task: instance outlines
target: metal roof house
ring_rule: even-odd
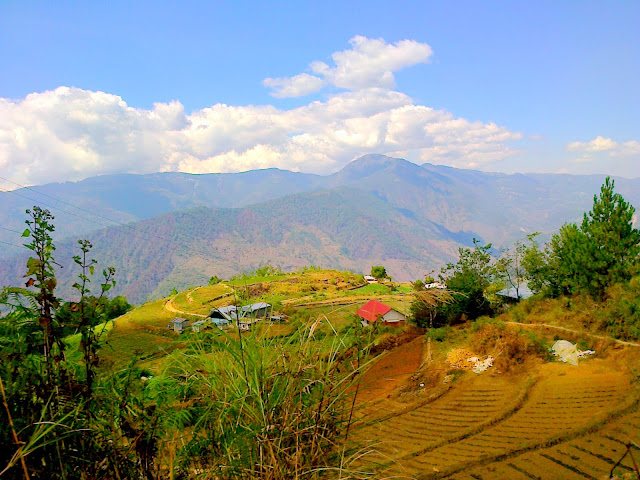
[[[228,325],[236,322],[240,328],[244,330],[250,329],[252,324],[262,319],[268,319],[270,315],[271,305],[265,302],[259,302],[241,307],[237,307],[233,305],[212,309],[209,315],[211,322],[220,327]]]
[[[209,316],[212,320],[217,319],[221,319],[226,320],[229,322],[235,321],[238,317],[237,312],[237,307],[233,305],[217,308],[215,307],[211,309]]]
[[[265,302],[259,302],[249,305],[243,306],[241,310],[241,316],[245,317],[249,316],[253,318],[266,318],[272,305]]]
[[[397,326],[404,325],[406,318],[403,314],[395,310],[391,307],[375,300],[371,300],[358,310],[357,315],[361,318],[362,326],[367,326],[376,322],[381,322],[387,325],[392,325]]]
[[[183,333],[188,326],[190,325],[190,321],[187,319],[179,317],[177,317],[172,320],[170,326],[173,325],[173,330],[178,333]]]
[[[228,320],[223,318],[211,318],[211,323],[221,329],[230,325],[232,323]]]
[[[200,332],[206,324],[207,322],[204,320],[200,320],[193,323],[192,327],[192,331],[195,332]]]

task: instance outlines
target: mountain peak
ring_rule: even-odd
[[[368,177],[382,170],[401,167],[420,168],[419,166],[404,159],[395,158],[380,154],[369,154],[353,160],[342,169],[334,174],[337,178],[354,180],[362,178]]]

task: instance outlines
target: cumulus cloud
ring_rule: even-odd
[[[480,166],[512,155],[514,151],[507,143],[522,138],[520,134],[492,123],[470,122],[445,111],[414,104],[411,98],[399,92],[381,88],[372,88],[345,92],[296,108],[285,110],[270,106],[233,106],[218,104],[186,115],[180,102],[157,104],[150,110],[131,108],[120,96],[60,86],[57,90],[32,94],[19,101],[0,99],[0,170],[3,175],[20,183],[31,184],[80,179],[99,174],[124,172],[137,173],[176,171],[195,173],[243,171],[256,168],[277,167],[300,171],[327,173],[337,170],[354,158],[369,153],[402,154],[415,162],[431,161],[459,166]]]
[[[575,152],[602,153],[605,153],[612,157],[619,156],[637,155],[640,154],[640,142],[636,141],[630,141],[619,143],[609,138],[599,136],[588,142],[573,142],[567,145],[567,150]],[[589,158],[588,156],[582,158]]]
[[[393,73],[410,66],[428,62],[433,53],[429,45],[411,40],[403,40],[393,44],[388,44],[382,39],[371,39],[361,36],[355,36],[350,41],[352,48],[347,50],[336,52],[331,55],[334,66],[330,66],[322,61],[315,61],[310,64],[310,69],[316,76],[304,73],[288,78],[268,78],[263,81],[264,85],[273,89],[272,95],[278,97],[297,97],[318,91],[326,84],[330,84],[336,87],[349,90],[357,90],[375,87],[391,88],[395,87],[395,79]]]
[[[285,78],[267,78],[263,80],[263,85],[273,89],[271,95],[278,98],[297,97],[304,96],[317,91],[321,89],[325,83],[321,78],[306,73],[302,73],[293,77]]]
[[[295,108],[281,109],[272,105],[242,106],[218,104],[187,114],[180,102],[158,103],[150,109],[132,108],[118,95],[66,87],[29,95],[19,100],[0,99],[0,174],[22,184],[38,184],[56,181],[78,180],[98,174],[176,171],[193,173],[232,172],[271,167],[325,174],[337,170],[353,159],[368,153],[379,153],[400,156],[419,163],[427,161],[455,166],[482,167],[517,153],[509,144],[521,138],[521,134],[492,123],[475,122],[456,117],[452,113],[417,104],[409,96],[391,89],[394,71],[429,59],[432,49],[427,45],[407,40],[392,44],[356,36],[351,42],[351,49],[333,54],[334,67],[316,63],[311,67],[317,75],[301,74],[288,79],[268,79],[264,82],[279,96],[303,95],[328,82],[345,90]]]

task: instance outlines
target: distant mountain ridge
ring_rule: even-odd
[[[322,176],[271,169],[232,174],[193,175],[173,173],[142,175],[115,175],[95,177],[77,183],[51,184],[16,193],[56,206],[55,199],[37,196],[38,191],[122,223],[134,222],[124,226],[116,225],[96,232],[96,225],[53,209],[58,237],[57,261],[64,263],[73,253],[74,241],[61,241],[61,237],[90,238],[95,245],[94,254],[101,264],[115,266],[119,273],[118,293],[125,293],[134,303],[166,294],[173,288],[203,283],[211,275],[228,276],[269,263],[288,269],[310,264],[367,271],[373,263],[382,263],[400,280],[414,279],[454,258],[458,245],[469,245],[474,237],[504,247],[534,231],[553,232],[564,222],[579,220],[583,212],[588,210],[605,177],[543,174],[512,175],[465,170],[427,164],[421,165],[380,155],[369,155],[356,160],[335,174]],[[0,219],[4,227],[20,232],[24,227],[24,210],[35,203],[5,192],[0,195]],[[8,247],[0,264],[0,285],[20,282],[25,258],[12,258]],[[640,179],[616,179],[616,190],[634,205],[640,205]],[[64,210],[105,225],[110,222],[60,203]],[[2,242],[23,243],[17,234],[0,229]],[[70,285],[72,268],[64,268],[60,285]]]
[[[15,232],[24,229],[25,211],[36,203],[50,209],[57,217],[57,238],[76,237],[117,223],[107,221],[105,217],[122,224],[152,218],[161,214],[201,206],[213,208],[238,208],[294,194],[345,186],[372,192],[398,207],[417,212],[421,217],[446,226],[450,230],[472,230],[498,241],[511,238],[512,227],[492,226],[496,222],[505,224],[528,208],[549,211],[548,222],[541,227],[547,232],[556,229],[559,222],[575,217],[588,205],[592,196],[604,179],[601,175],[583,176],[544,174],[513,175],[466,170],[428,164],[419,165],[381,155],[367,155],[352,162],[336,173],[324,176],[273,169],[257,170],[239,173],[207,174],[161,173],[142,175],[124,174],[97,176],[78,182],[54,183],[0,194],[0,241],[15,243],[20,241]],[[617,189],[634,204],[640,204],[640,179],[617,178]],[[75,209],[67,204],[78,206],[102,217]],[[0,257],[12,255],[5,249]]]

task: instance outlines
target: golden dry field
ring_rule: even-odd
[[[422,394],[397,388],[384,399],[362,404],[361,411],[366,413],[350,436],[351,447],[358,452],[360,470],[374,470],[375,478],[414,479],[444,478],[467,479],[547,479],[608,478],[608,473],[625,452],[625,444],[630,441],[640,444],[640,415],[638,411],[640,350],[621,346],[613,349],[606,358],[589,358],[574,366],[554,361],[535,364],[516,374],[506,374],[490,369],[480,374],[466,372],[453,383]],[[632,472],[632,461],[627,457],[616,470],[620,474]],[[391,351],[383,360],[391,363],[396,352]],[[378,373],[379,383],[387,381],[381,368]],[[408,354],[398,348],[398,362]],[[632,447],[636,457],[640,459],[640,449]]]
[[[355,395],[354,421],[344,446],[354,460],[351,466],[375,479],[413,479],[450,478],[462,480],[531,479],[604,479],[624,454],[627,442],[636,442],[632,450],[640,461],[640,414],[637,407],[640,396],[640,348],[585,333],[562,331],[540,325],[519,325],[488,321],[449,329],[445,339],[427,343],[427,336],[418,330],[379,331],[372,336],[375,345],[367,369],[351,393]],[[267,338],[289,335],[298,322],[324,320],[318,331],[343,330],[353,324],[355,311],[370,298],[377,298],[404,312],[411,298],[404,291],[360,285],[358,278],[331,271],[315,272],[238,285],[231,283],[200,287],[137,308],[114,322],[106,336],[105,360],[121,365],[129,356],[123,353],[137,351],[143,365],[152,372],[160,370],[166,354],[185,345],[194,333],[179,336],[165,326],[176,315],[202,318],[214,306],[228,305],[243,294],[246,301],[268,301],[277,312],[286,312],[288,321],[281,324],[258,324],[259,334]],[[544,352],[559,335],[574,342],[588,342],[597,354],[579,361],[578,367],[559,362]],[[497,354],[495,365],[479,375],[453,366],[446,361],[447,353],[462,348],[480,355]],[[628,455],[614,471],[621,478],[633,478],[633,463]],[[543,348],[531,349],[536,340]]]

